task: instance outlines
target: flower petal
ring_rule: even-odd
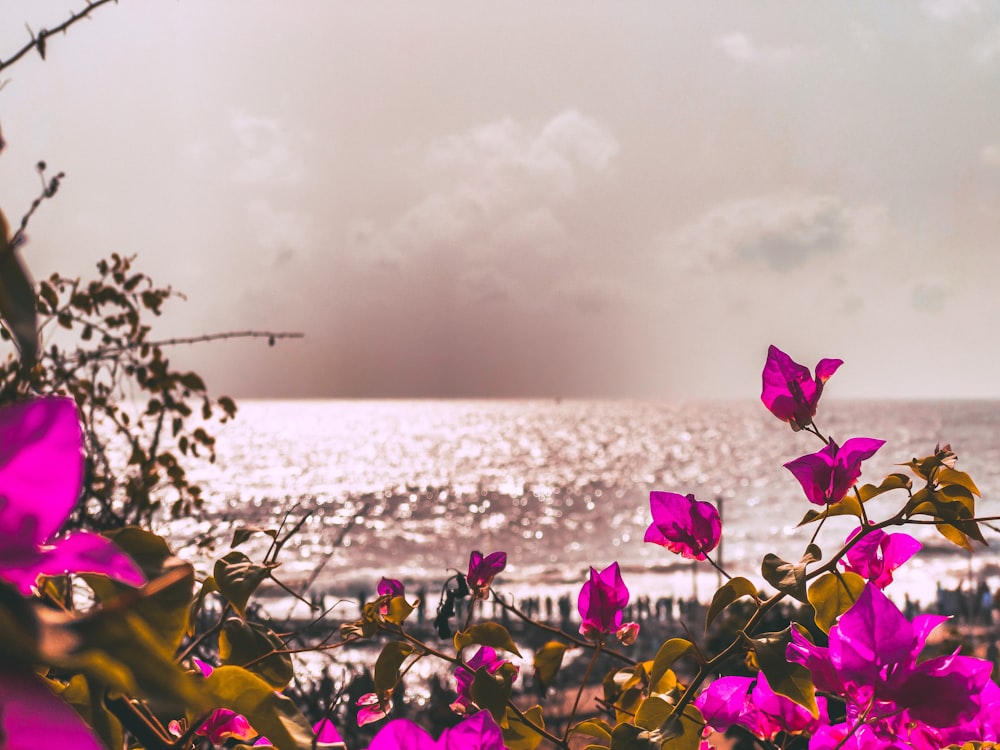
[[[53,543],[51,547],[43,550],[41,559],[37,567],[37,573],[43,575],[62,575],[68,572],[83,574],[100,574],[129,585],[138,587],[146,584],[146,578],[136,563],[110,540],[100,535],[88,532],[75,532],[64,538]]]
[[[0,535],[24,534],[21,544],[37,546],[45,542],[59,530],[79,499],[83,473],[83,437],[76,406],[72,399],[61,397],[47,397],[19,403],[0,409],[0,531]]]
[[[71,748],[75,750],[105,750],[103,745],[75,711],[47,688],[35,674],[4,669],[0,673],[0,738],[4,750],[35,750],[40,747]]]

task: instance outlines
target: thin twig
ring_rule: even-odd
[[[0,70],[5,69],[23,57],[33,49],[37,48],[44,61],[47,40],[52,35],[66,32],[68,28],[80,20],[89,16],[92,11],[110,2],[117,4],[118,0],[88,0],[86,8],[76,13],[71,13],[68,19],[52,29],[40,29],[38,33],[33,33],[29,28],[32,38],[23,47],[6,60],[0,60]]]

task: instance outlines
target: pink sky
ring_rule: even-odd
[[[166,336],[250,328],[303,331],[307,338],[272,348],[249,342],[177,350],[174,359],[203,372],[212,389],[238,396],[626,396],[664,398],[755,395],[768,343],[775,343],[809,366],[825,355],[846,360],[831,396],[1000,396],[1000,294],[1000,11],[995,4],[970,0],[924,2],[492,3],[211,0],[122,0],[49,42],[46,62],[33,55],[0,74],[0,122],[9,145],[0,159],[0,208],[20,217],[39,188],[33,166],[40,159],[68,174],[61,192],[36,215],[25,254],[37,278],[54,271],[84,275],[109,252],[138,253],[140,267],[189,296],[166,311],[161,330]],[[36,30],[60,23],[72,1],[7,0],[0,46],[4,58]]]

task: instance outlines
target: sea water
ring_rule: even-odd
[[[280,554],[278,577],[293,588],[352,598],[372,590],[382,575],[437,592],[448,575],[466,570],[470,550],[507,551],[509,562],[497,585],[515,596],[577,594],[590,566],[602,568],[617,560],[634,595],[709,598],[720,578],[707,563],[692,563],[642,539],[650,520],[648,501],[650,490],[677,492],[721,505],[724,543],[714,555],[729,572],[760,581],[760,560],[768,551],[790,561],[799,559],[816,527],[797,525],[811,506],[784,463],[824,446],[816,436],[791,430],[755,402],[654,403],[624,400],[312,400],[308,401],[242,401],[236,420],[217,428],[217,463],[192,466],[191,475],[204,489],[205,508],[197,520],[183,519],[166,524],[168,533],[189,543],[180,552],[208,572],[212,558],[225,553],[235,527],[277,528],[286,513],[290,523],[309,516]],[[876,482],[908,460],[933,453],[936,445],[949,443],[982,492],[978,515],[997,515],[1000,504],[1000,401],[841,401],[824,398],[816,423],[839,442],[863,435],[888,441],[863,467],[862,482]],[[991,546],[970,555],[946,541],[930,525],[906,529],[925,544],[921,553],[898,572],[889,593],[931,603],[938,585],[951,588],[998,584],[1000,535],[984,529]],[[836,517],[825,524],[817,540],[826,555],[836,550],[858,521]],[[905,502],[905,493],[898,490],[869,502],[872,519],[887,518]],[[271,539],[260,534],[239,549],[261,558]]]

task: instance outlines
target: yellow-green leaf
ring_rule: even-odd
[[[385,645],[376,661],[374,672],[374,679],[376,690],[379,694],[384,694],[394,688],[399,679],[399,670],[406,658],[413,652],[413,648],[410,644],[399,641],[393,641]]]
[[[653,730],[658,728],[665,723],[670,714],[673,709],[672,705],[662,698],[657,696],[652,696],[642,701],[636,714],[635,719],[636,726],[648,730]]]
[[[290,699],[274,691],[268,683],[242,667],[232,666],[222,666],[217,668],[205,679],[206,687],[214,699],[214,708],[227,708],[246,717],[254,728],[261,734],[266,736],[277,750],[296,750],[313,747],[314,735],[308,722]],[[189,715],[192,720],[197,717]]]
[[[586,736],[607,740],[611,739],[613,729],[607,721],[599,718],[584,720],[572,728],[571,734],[580,734]]]
[[[258,587],[270,574],[270,568],[252,563],[248,557],[241,552],[234,551],[229,553],[215,563],[214,570],[214,578],[220,592],[241,616],[245,618],[246,605],[250,597]]]
[[[503,730],[504,744],[508,750],[535,750],[544,738],[533,727],[525,723],[513,710],[508,707],[506,715],[507,725]],[[535,705],[523,712],[526,719],[539,728],[544,729],[545,727],[541,706]]]
[[[676,661],[693,650],[695,646],[689,641],[682,638],[671,638],[664,642],[659,649],[654,659],[650,674],[650,684],[654,690],[661,679]]]
[[[789,662],[786,657],[787,647],[791,640],[791,626],[778,633],[764,634],[752,640],[752,646],[759,666],[773,691],[787,697],[810,711],[814,716],[818,716],[818,708],[815,697],[815,691],[809,670],[800,664]]]
[[[808,591],[808,599],[815,611],[815,622],[820,629],[827,633],[840,615],[847,611],[854,603],[865,587],[865,579],[851,571],[841,573],[825,573],[813,582]]]
[[[496,623],[489,622],[472,626],[468,630],[457,633],[454,637],[454,643],[457,651],[461,651],[468,646],[476,644],[505,650],[521,656],[517,647],[506,628]]]
[[[743,577],[737,577],[730,580],[716,591],[706,616],[706,631],[713,621],[724,609],[737,600],[746,596],[750,596],[757,600],[757,588],[752,582]]]
[[[543,690],[547,689],[552,683],[562,664],[563,657],[568,646],[560,642],[550,641],[536,651],[533,660],[533,664],[536,678]]]

